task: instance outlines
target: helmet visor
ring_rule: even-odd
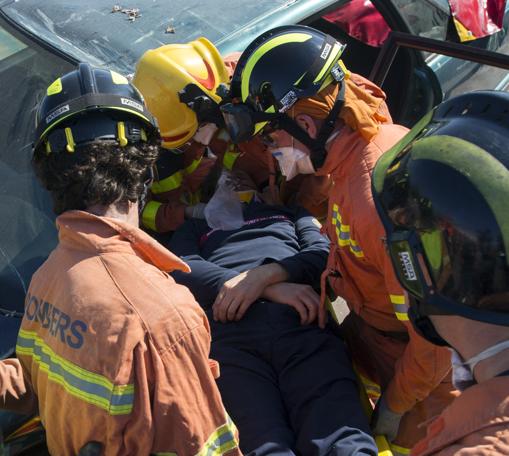
[[[243,103],[227,103],[220,107],[225,123],[228,132],[233,143],[237,144],[248,140],[260,132],[263,126],[268,122],[276,120],[282,115],[275,113],[267,113],[254,111],[251,107]]]
[[[504,252],[503,233],[500,227],[504,225],[505,211],[497,212],[500,196],[505,190],[493,193],[499,188],[497,178],[506,172],[501,163],[492,159],[482,149],[468,141],[436,133],[440,125],[429,125],[427,119],[424,125],[417,126],[391,150],[381,157],[375,168],[372,181],[374,199],[387,234],[387,247],[397,276],[402,286],[421,303],[421,315],[457,315],[494,324],[509,324],[509,317],[506,310],[509,270]]]

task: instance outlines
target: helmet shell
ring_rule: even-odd
[[[310,27],[297,25],[276,27],[266,32],[253,41],[243,53],[235,69],[231,84],[231,96],[247,103],[257,110],[267,112],[282,112],[288,108],[289,102],[285,97],[292,97],[291,92],[295,92],[295,99],[313,96],[332,81],[331,71],[342,55],[345,46],[330,36]]]
[[[158,134],[156,121],[147,109],[141,94],[125,77],[113,71],[93,67],[87,63],[80,63],[77,69],[68,73],[57,79],[48,87],[45,96],[39,105],[36,115],[36,131],[34,141],[34,150],[38,149],[51,133],[58,129],[63,129],[72,124],[78,130],[81,119],[86,119],[89,136],[93,136],[93,126],[90,132],[91,117],[98,116],[104,123],[104,118],[111,117],[114,129],[117,121],[128,120],[138,124],[149,135]],[[98,138],[100,130],[104,130],[98,120]]]
[[[219,52],[210,41],[202,37],[185,44],[170,44],[148,51],[142,56],[137,65],[133,81],[135,85],[143,94],[150,110],[157,119],[160,127],[163,147],[168,148],[177,148],[192,138],[198,128],[198,121],[196,115],[186,104],[181,102],[178,94],[189,84],[195,84],[207,94],[212,100],[219,102],[220,98],[216,93],[218,86],[229,82],[227,69]]]

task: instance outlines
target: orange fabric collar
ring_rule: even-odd
[[[189,266],[146,233],[137,227],[114,218],[97,216],[84,211],[68,211],[59,216],[56,221],[60,242],[81,250],[100,253],[113,252],[121,252],[135,254],[163,271],[169,272],[175,270],[190,272]]]

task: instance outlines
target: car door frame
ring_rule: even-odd
[[[377,60],[374,65],[369,78],[378,85],[382,87],[397,52],[401,49],[411,49],[422,55],[422,51],[470,61],[483,65],[488,65],[504,69],[509,70],[509,55],[507,55],[488,50],[471,47],[464,44],[438,40],[414,35],[407,33],[392,31],[383,46]],[[425,62],[423,57],[418,67],[413,71],[421,71],[429,78],[431,86],[430,86],[433,99],[433,107],[442,102],[442,93],[439,82],[433,71]],[[403,122],[407,119],[402,118]]]

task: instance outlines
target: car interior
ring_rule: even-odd
[[[426,83],[420,79],[425,76],[416,71],[418,55],[416,51],[409,49],[399,49],[387,75],[381,87],[387,93],[387,102],[394,121],[410,127],[432,106],[432,100],[427,99],[426,92],[420,84]],[[374,66],[381,51],[381,45],[376,46],[368,44],[364,41],[354,37],[345,30],[348,20],[348,16],[341,21],[336,21],[332,19],[337,11],[336,9],[330,13],[314,19],[304,24],[318,29],[332,36],[341,42],[347,45],[344,55],[343,60],[348,69],[365,77],[369,78]],[[338,10],[344,8],[348,3],[341,6]],[[386,22],[384,26],[389,27]]]

